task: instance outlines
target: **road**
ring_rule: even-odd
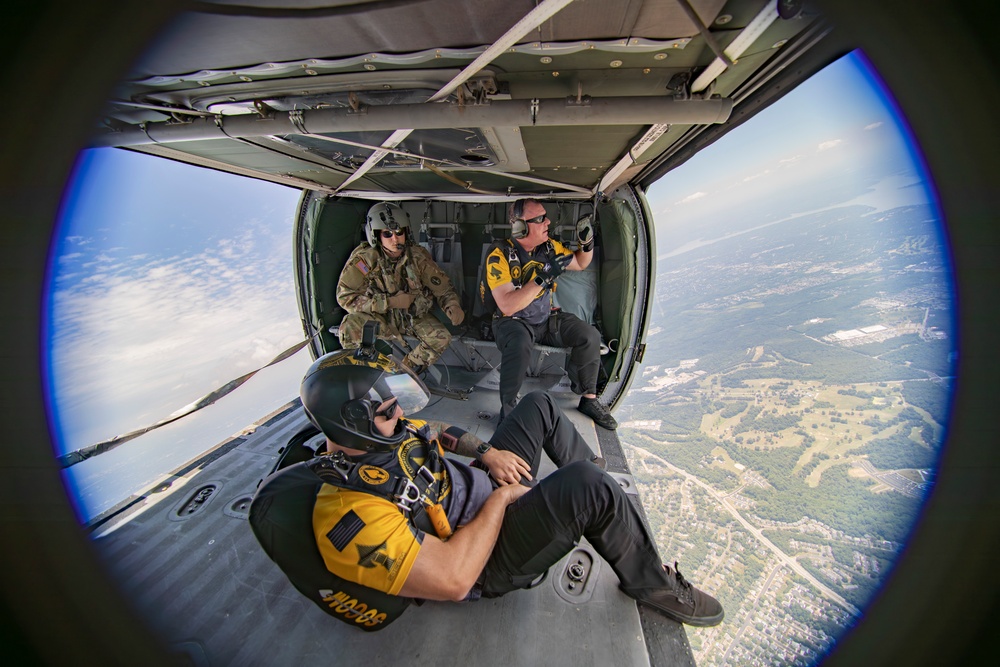
[[[755,599],[753,609],[747,614],[745,619],[727,648],[724,654],[720,664],[729,665],[729,657],[734,647],[738,646],[743,633],[756,618],[755,612],[760,603],[760,601],[768,590],[781,569],[782,565],[776,565],[772,570]]]
[[[856,617],[860,616],[860,611],[816,578],[794,559],[789,556],[764,536],[761,531],[744,518],[740,512],[730,505],[725,498],[702,480],[651,452],[640,447],[633,445],[643,456],[653,458],[686,479],[699,486],[718,502],[785,565],[811,583],[823,596],[840,605]]]

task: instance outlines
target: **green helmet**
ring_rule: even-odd
[[[368,212],[365,225],[365,232],[367,240],[370,246],[375,247],[379,246],[378,232],[385,230],[397,231],[406,230],[406,242],[410,244],[410,225],[409,216],[402,207],[397,204],[389,202],[384,202],[372,206]]]
[[[398,424],[395,432],[387,438],[376,429],[373,422],[378,405],[394,396],[405,414],[415,413],[427,405],[429,393],[424,385],[408,368],[382,353],[360,354],[354,350],[342,350],[324,355],[315,361],[304,376],[300,388],[300,395],[307,418],[331,440],[341,446],[373,452],[385,452],[394,450],[407,437],[404,429]]]

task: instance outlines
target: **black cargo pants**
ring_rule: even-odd
[[[517,396],[526,376],[530,363],[534,343],[559,347],[571,348],[567,371],[573,391],[578,394],[595,393],[600,369],[600,334],[594,326],[569,313],[553,312],[546,321],[533,326],[518,318],[504,317],[496,319],[493,324],[494,337],[501,356],[499,391],[504,415],[510,413],[517,401]]]
[[[527,586],[574,548],[582,535],[613,568],[625,589],[657,588],[667,585],[667,579],[654,544],[638,514],[617,482],[608,474],[590,461],[594,454],[569,420],[547,393],[533,392],[526,396],[504,420],[491,440],[494,447],[515,452],[531,465],[532,478],[536,475],[542,450],[547,453],[560,469],[537,482],[533,488],[507,508],[497,543],[480,579],[483,597],[495,597]]]

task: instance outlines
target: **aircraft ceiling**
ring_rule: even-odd
[[[778,75],[801,80],[842,52],[825,46],[818,59],[814,51],[830,29],[808,6],[780,12],[777,3],[758,0],[650,0],[624,3],[617,0],[485,0],[475,3],[423,0],[415,2],[368,2],[322,8],[299,2],[251,6],[201,2],[180,16],[139,60],[113,94],[93,145],[120,146],[322,192],[380,197],[384,194],[502,196],[527,192],[586,199],[665,165],[700,133],[740,116],[739,106],[760,95],[781,96],[790,82],[769,89],[766,82]],[[804,54],[814,59],[802,68]]]

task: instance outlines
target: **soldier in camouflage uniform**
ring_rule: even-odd
[[[336,293],[338,303],[349,312],[341,323],[339,333],[342,346],[346,349],[358,348],[361,342],[364,323],[374,320],[380,323],[380,337],[403,341],[403,334],[416,337],[419,343],[402,361],[413,369],[423,369],[433,364],[449,345],[452,333],[431,313],[435,299],[454,326],[465,320],[460,301],[447,275],[435,264],[428,251],[412,242],[408,215],[399,205],[381,202],[369,210],[365,226],[366,241],[353,251],[341,274]]]

